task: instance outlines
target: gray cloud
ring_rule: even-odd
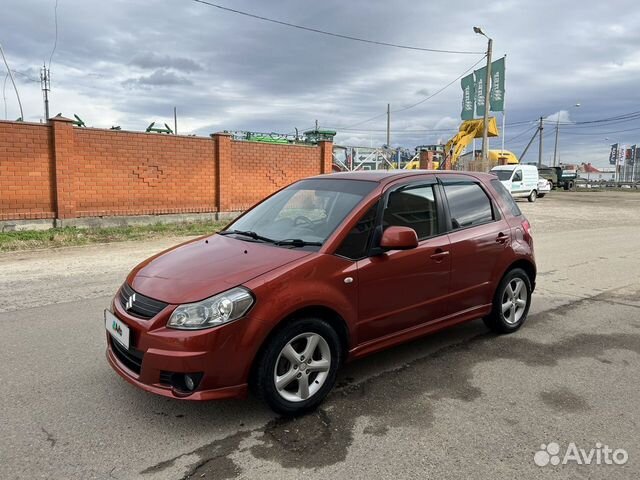
[[[147,1],[75,2],[60,0],[58,9],[59,39],[52,66],[51,110],[78,114],[90,125],[107,127],[119,123],[123,128],[143,130],[150,121],[170,122],[173,106],[177,106],[181,128],[204,135],[221,128],[288,132],[313,125],[317,118],[321,126],[339,127],[337,141],[376,146],[385,142],[385,116],[362,124],[363,120],[384,113],[389,102],[394,110],[413,104],[444,86],[468,68],[480,57],[436,54],[377,47],[263,23],[190,2]],[[507,123],[526,122],[506,128],[506,146],[519,154],[529,140],[532,120],[569,110],[572,121],[589,120],[639,110],[640,96],[636,81],[640,74],[640,13],[635,0],[623,0],[585,5],[577,0],[525,2],[505,0],[492,3],[489,10],[473,0],[458,1],[455,8],[443,8],[443,3],[397,0],[391,5],[385,2],[327,0],[303,5],[297,0],[283,0],[276,11],[255,0],[238,0],[233,7],[306,25],[367,38],[436,48],[484,50],[487,40],[472,33],[470,21],[479,23],[494,39],[494,57],[507,53]],[[0,38],[14,69],[37,76],[44,59],[48,59],[53,43],[53,0],[4,0],[0,24]],[[456,130],[461,103],[459,84],[454,85],[418,107],[392,114],[392,144],[409,147],[445,139]],[[607,162],[607,136],[621,143],[640,143],[640,132],[602,133],[640,127],[640,120],[617,125],[588,128],[561,128],[560,145],[563,160]],[[27,119],[38,121],[43,113],[39,84],[17,77]],[[7,95],[8,117],[18,117],[14,96]],[[438,26],[426,28],[424,18],[438,18]],[[583,105],[575,111],[570,107],[577,101]],[[341,128],[361,123],[351,130]],[[552,127],[544,133],[553,136]]]
[[[159,69],[148,75],[144,75],[128,79],[123,82],[123,85],[131,87],[136,86],[150,87],[157,86],[169,86],[180,85],[187,86],[193,83],[189,80],[179,75],[174,72],[161,69]]]
[[[136,54],[131,60],[130,64],[146,69],[151,69],[162,68],[166,69],[171,68],[180,71],[189,72],[200,71],[204,68],[200,64],[190,58],[180,57],[173,57],[169,55],[162,55],[152,52]]]

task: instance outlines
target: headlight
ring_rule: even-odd
[[[247,312],[254,302],[253,297],[249,290],[241,287],[237,287],[196,303],[186,304],[178,306],[173,312],[166,326],[171,328],[191,330],[209,328],[227,323],[240,318]]]

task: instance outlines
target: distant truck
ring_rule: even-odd
[[[564,170],[560,167],[538,167],[539,176],[548,180],[551,184],[551,189],[562,188],[565,190],[573,190],[576,184],[577,171],[573,170]]]

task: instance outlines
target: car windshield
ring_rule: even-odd
[[[326,178],[303,180],[284,189],[262,202],[230,225],[220,234],[235,234],[238,238],[249,241],[261,241],[292,246],[320,246],[335,230],[345,218],[362,199],[375,188],[377,182]]]
[[[510,179],[513,172],[512,170],[493,170],[490,172],[497,176],[499,180],[504,181],[508,180]]]

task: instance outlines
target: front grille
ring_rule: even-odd
[[[112,338],[110,338],[112,350],[118,360],[130,370],[139,375],[140,373],[144,353],[131,347],[127,349],[117,341]]]
[[[123,308],[130,314],[143,319],[148,319],[152,318],[165,308],[168,304],[148,297],[136,292],[126,283],[124,283],[119,293],[120,302]],[[128,308],[128,302],[130,302],[130,307]]]

